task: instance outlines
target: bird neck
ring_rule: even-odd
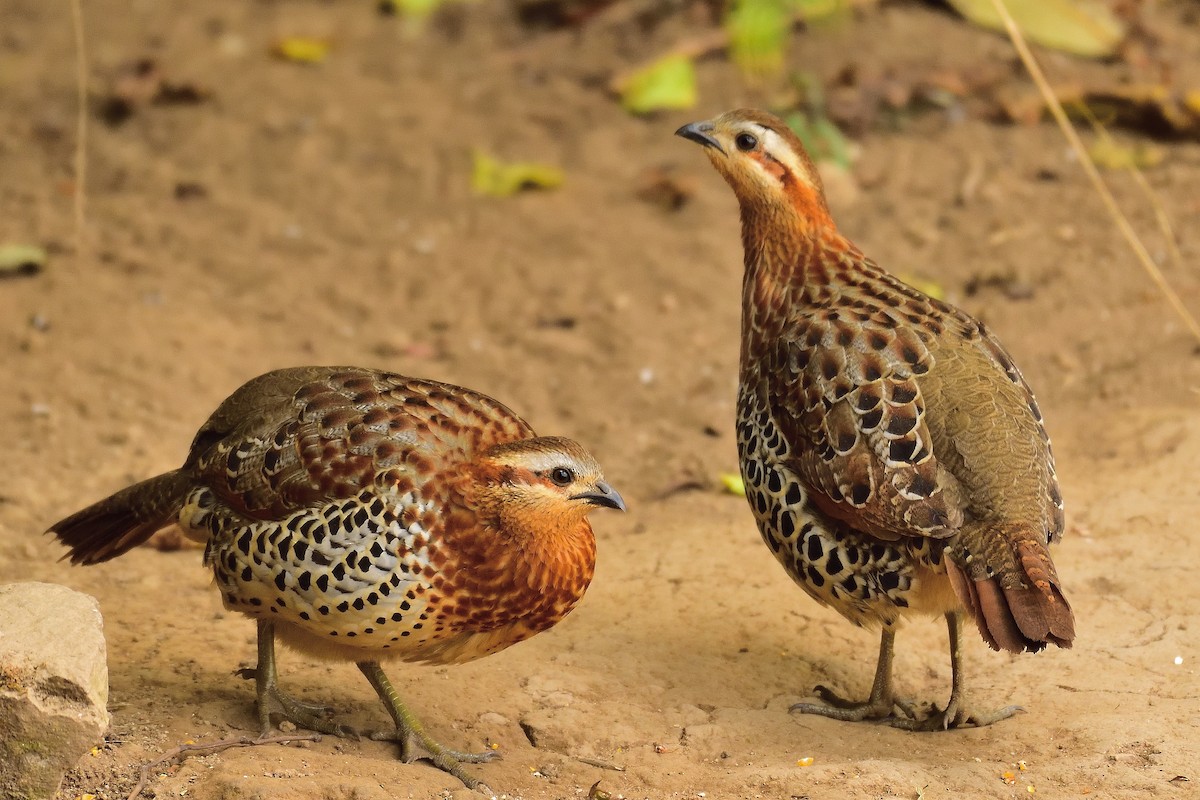
[[[846,260],[841,256],[858,252],[836,229],[822,202],[819,214],[809,215],[793,204],[776,203],[742,208],[742,234],[744,251],[743,312],[742,365],[748,365],[759,355],[758,350],[775,340],[788,320],[789,310],[815,301],[829,285],[838,279],[838,266]]]

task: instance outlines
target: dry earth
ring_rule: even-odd
[[[56,518],[129,482],[177,465],[206,414],[241,381],[270,368],[303,363],[372,365],[467,384],[506,400],[538,428],[587,441],[631,504],[629,515],[596,515],[601,558],[595,583],[579,609],[554,631],[485,661],[454,669],[391,668],[405,697],[441,739],[473,749],[497,744],[504,760],[474,769],[496,793],[515,798],[584,798],[593,782],[623,798],[1187,797],[1200,777],[1200,607],[1197,458],[1200,453],[1200,359],[1194,342],[1147,282],[1051,126],[1009,127],[935,111],[863,134],[855,181],[832,196],[842,229],[895,272],[935,282],[999,333],[1038,392],[1057,450],[1071,527],[1055,557],[1080,621],[1076,648],[1020,658],[992,653],[972,637],[968,657],[974,697],[987,706],[1019,702],[1027,713],[987,729],[925,735],[787,714],[819,682],[865,694],[877,639],[809,601],[774,564],[740,498],[720,493],[716,475],[735,469],[732,422],[741,255],[735,201],[696,149],[670,135],[678,124],[756,99],[719,58],[700,65],[702,105],[695,112],[630,119],[598,88],[607,74],[663,50],[695,25],[685,13],[651,31],[603,19],[581,31],[524,31],[501,3],[466,5],[414,37],[364,2],[85,2],[96,93],[130,60],[153,56],[171,79],[208,86],[213,98],[199,105],[141,106],[124,124],[92,126],[87,241],[76,250],[72,230],[73,52],[66,4],[0,0],[0,240],[47,244],[52,258],[44,275],[0,281],[1,418],[7,420],[0,484],[0,580],[60,581],[98,597],[107,620],[113,721],[109,743],[68,778],[63,797],[124,798],[142,765],[181,742],[237,735],[253,729],[252,686],[231,674],[254,659],[253,625],[223,610],[195,551],[141,551],[86,571],[55,562],[61,550],[40,532]],[[423,764],[399,764],[389,744],[326,741],[225,751],[153,775],[148,792],[162,799],[467,797],[454,780]],[[1006,41],[919,6],[898,2],[797,40],[792,62],[825,77],[852,63],[958,68],[1009,63]],[[1186,268],[1165,267],[1189,307],[1200,312],[1200,146],[1175,142],[1147,177],[1176,223]],[[283,655],[285,686],[362,724],[381,724],[384,714],[354,667]],[[473,197],[468,187],[470,148],[561,165],[569,177],[562,190],[498,200]],[[950,687],[943,627],[933,620],[908,626],[898,638],[897,681],[905,692],[940,701]],[[1180,3],[1146,6],[1180,85],[1200,87],[1200,36]],[[671,163],[696,183],[692,203],[669,213],[634,197],[643,170]],[[293,33],[332,37],[336,50],[319,68],[271,60],[270,43]],[[1116,190],[1158,258],[1166,253],[1149,205],[1129,178],[1114,176]],[[1047,55],[1055,75],[1153,81],[1125,63],[1089,65]],[[1014,277],[1027,296],[1017,300],[987,280]]]

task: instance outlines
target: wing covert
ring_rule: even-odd
[[[963,497],[957,481],[937,460],[925,414],[920,378],[931,370],[935,362],[924,340],[910,328],[870,319],[850,319],[848,309],[823,308],[794,319],[765,364],[766,396],[782,398],[771,411],[788,441],[801,445],[791,454],[794,469],[814,491],[812,500],[826,513],[885,539],[915,536],[945,537],[955,532],[963,522]]]

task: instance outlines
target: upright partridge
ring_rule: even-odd
[[[879,719],[903,728],[927,730],[995,722],[1016,712],[1016,706],[975,714],[965,707],[960,615],[965,608],[992,649],[1020,652],[1071,646],[1075,623],[1047,549],[1063,532],[1063,511],[1050,445],[1035,398],[1012,360],[984,325],[956,307],[929,297],[884,271],[838,232],[829,213],[818,174],[798,139],[782,120],[760,111],[737,110],[678,129],[677,134],[699,143],[737,196],[741,211],[744,266],[737,442],[747,496],[762,536],[788,574],[809,594],[859,625],[882,626],[881,642],[873,688],[866,702],[851,702],[818,685],[822,704],[800,703],[791,710],[846,720]],[[953,688],[947,707],[924,713],[894,695],[891,672],[895,631],[902,619],[912,614],[945,615],[949,631]]]
[[[460,387],[363,368],[304,367],[271,372],[248,382],[222,403],[197,434],[183,467],[127,488],[55,524],[50,530],[68,547],[71,563],[94,564],[121,555],[172,522],[201,543],[226,607],[254,618],[258,624],[257,715],[264,736],[275,714],[311,730],[349,736],[355,732],[326,718],[325,709],[300,703],[277,688],[274,636],[307,653],[355,662],[388,709],[396,728],[369,736],[398,742],[405,761],[414,759],[418,744],[438,767],[475,787],[459,762],[482,762],[494,755],[454,752],[435,742],[399,700],[378,662],[387,658],[436,664],[461,663],[494,653],[553,626],[574,608],[593,578],[596,543],[586,515],[598,506],[625,510],[621,496],[604,480],[597,462],[580,444],[561,437],[537,437],[528,424],[492,398]]]

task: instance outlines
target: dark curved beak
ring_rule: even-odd
[[[724,150],[716,139],[712,136],[713,126],[711,121],[702,121],[688,124],[681,127],[675,132],[676,135],[693,141],[705,147],[713,148],[725,155]]]
[[[596,506],[612,508],[623,512],[626,511],[626,506],[620,494],[608,484],[602,481],[597,481],[592,490],[572,496],[571,499],[584,500]]]

